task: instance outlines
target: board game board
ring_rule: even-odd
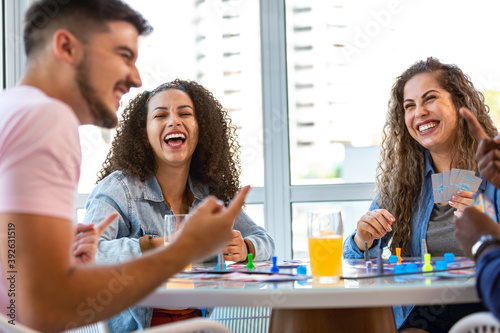
[[[431,259],[431,264],[433,268],[433,272],[423,272],[422,270],[423,262],[421,258],[404,258],[402,265],[412,263],[417,265],[417,272],[409,273],[401,273],[395,274],[395,268],[397,264],[388,262],[388,260],[383,259],[383,272],[378,272],[376,259],[371,260],[371,268],[368,268],[364,259],[350,259],[344,260],[342,279],[364,279],[380,277],[395,276],[405,279],[419,279],[433,277],[433,279],[451,277],[455,278],[460,276],[466,278],[473,277],[475,272],[475,262],[466,257],[455,257],[455,261],[452,263],[448,263],[448,266],[446,270],[436,270],[436,260],[442,260],[442,258],[439,257]]]

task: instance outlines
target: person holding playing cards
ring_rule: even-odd
[[[344,258],[364,258],[364,243],[368,242],[369,256],[375,258],[380,250],[388,245],[393,255],[396,248],[400,248],[405,256],[420,257],[423,242],[431,256],[441,256],[448,251],[460,256],[464,255],[454,235],[454,220],[467,207],[473,205],[474,181],[478,193],[483,193],[494,201],[496,208],[500,203],[500,197],[496,188],[489,182],[476,177],[478,168],[474,156],[479,144],[470,131],[465,120],[458,114],[461,107],[468,107],[475,116],[489,137],[495,137],[497,131],[488,113],[489,109],[484,103],[484,97],[474,86],[466,74],[455,65],[444,64],[432,57],[417,62],[397,77],[392,88],[387,118],[384,128],[376,182],[376,196],[366,214],[357,221],[357,230],[344,242]],[[477,305],[452,305],[436,310],[436,306],[430,307],[398,306],[394,308],[397,327],[408,332],[438,332],[447,331],[460,317],[483,308]],[[443,179],[443,183],[433,185],[433,178]],[[444,190],[444,178],[445,174],[449,186]],[[450,184],[453,170],[454,176],[454,188]]]
[[[500,225],[494,219],[477,209],[471,208],[466,208],[461,216],[456,222],[456,229],[455,234],[466,255],[476,261],[476,282],[478,293],[484,303],[494,316],[500,319],[500,290],[498,282],[500,278]],[[476,156],[481,175],[500,189],[500,135],[493,139],[484,131],[474,114],[469,110],[463,108],[459,111],[467,121],[471,131],[480,143]]]

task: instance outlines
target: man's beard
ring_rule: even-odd
[[[91,80],[89,77],[89,69],[88,62],[84,60],[77,68],[76,76],[76,80],[81,94],[88,106],[91,114],[94,120],[94,125],[106,128],[114,128],[117,124],[116,110],[110,110],[98,95],[96,91],[91,84]]]

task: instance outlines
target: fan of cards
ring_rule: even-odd
[[[441,203],[450,201],[452,198],[459,190],[464,191],[469,191],[475,193],[478,189],[483,179],[475,176],[475,172],[470,170],[454,169],[450,171],[446,171],[442,173],[431,174],[434,199],[434,203]]]

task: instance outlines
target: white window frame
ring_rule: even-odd
[[[265,188],[256,189],[256,194],[249,203],[264,203],[264,216],[267,230],[274,238],[276,245],[276,256],[283,259],[292,257],[292,241],[291,218],[292,204],[296,202],[325,202],[370,200],[375,187],[374,183],[327,185],[300,185],[292,186],[290,178],[290,158],[288,122],[286,32],[285,0],[260,0],[261,37],[262,89],[264,142],[264,162]]]
[[[0,58],[2,66],[1,73],[3,89],[15,86],[20,80],[25,67],[26,57],[25,57],[23,41],[23,20],[25,12],[33,0],[2,0],[2,14],[0,19],[2,30],[2,50]]]
[[[374,189],[374,183],[329,185],[302,185],[292,186],[290,179],[290,162],[287,83],[286,34],[285,0],[260,0],[260,10],[262,66],[262,87],[264,155],[264,187],[253,188],[247,199],[247,204],[263,204],[266,228],[275,240],[277,257],[281,259],[292,258],[292,233],[291,226],[292,204],[296,202],[326,202],[370,200]],[[0,52],[0,60],[3,66],[0,70],[4,88],[12,87],[20,80],[26,62],[22,40],[23,14],[33,0],[2,0],[2,14],[0,20],[2,27],[2,38],[3,52]],[[78,194],[75,207],[83,207],[88,194]]]

